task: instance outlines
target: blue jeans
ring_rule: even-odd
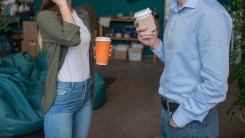
[[[44,117],[44,127],[45,137],[48,138],[85,138],[88,136],[92,115],[92,82],[91,77],[85,81],[72,83],[73,82],[58,82],[57,87],[57,96],[53,104],[50,109]]]
[[[214,138],[218,137],[219,133],[219,128],[218,113],[216,107],[212,108],[209,112],[205,118],[203,122],[197,121],[193,121],[185,126],[184,128],[176,128],[171,125],[170,124],[170,120],[173,113],[168,110],[170,109],[167,110],[161,106],[162,108],[162,113],[161,128],[160,126],[162,137],[165,138],[169,137],[174,138],[183,138],[200,137],[204,138],[205,137],[210,138]],[[163,98],[169,102],[173,102],[173,100],[167,98]]]

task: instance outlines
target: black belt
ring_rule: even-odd
[[[169,102],[169,108],[170,112],[175,112],[179,106],[179,104],[174,102]],[[162,97],[161,96],[161,100],[163,108],[165,108],[167,111],[168,109],[167,101]]]

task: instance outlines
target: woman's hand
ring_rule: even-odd
[[[153,50],[157,49],[158,46],[160,42],[158,38],[157,37],[157,32],[158,34],[157,30],[154,31],[157,31],[153,34],[152,32],[141,32],[147,30],[147,27],[139,27],[138,22],[139,21],[135,21],[134,24],[136,28],[137,26],[137,29],[136,29],[138,33],[138,38],[140,42],[147,46],[150,46]]]
[[[111,47],[109,51],[109,57],[111,57],[112,45],[111,46]],[[96,47],[94,47],[94,53],[96,53]]]
[[[65,0],[51,0],[60,7],[65,6],[67,6],[67,1]]]

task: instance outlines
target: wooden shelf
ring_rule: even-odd
[[[115,40],[128,41],[138,41],[138,38],[125,38],[123,37],[119,38],[115,37],[111,37],[110,36],[111,40]]]
[[[111,19],[111,21],[124,22],[135,22],[137,20],[133,19],[118,19],[114,18],[116,19]]]
[[[121,38],[111,37],[110,36],[111,40],[115,40],[128,41],[138,41],[138,38]],[[111,19],[112,23],[113,21],[116,22],[135,22],[135,19]],[[156,29],[158,33],[158,38],[159,36],[159,26],[160,22],[158,18],[155,22],[156,26]],[[99,36],[102,37],[103,35],[103,27],[100,23],[99,25]],[[157,61],[157,57],[154,53],[153,55],[153,62],[156,62]]]

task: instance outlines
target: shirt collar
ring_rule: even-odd
[[[199,0],[187,0],[185,4],[183,5],[181,9],[185,7],[188,8],[196,8],[197,4],[198,4]],[[178,5],[178,0],[175,0],[171,6],[170,5],[170,9],[171,9],[176,12],[178,12],[178,8],[179,4]]]

